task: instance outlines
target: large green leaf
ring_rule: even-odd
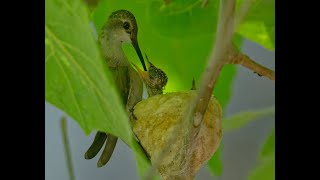
[[[76,120],[86,133],[90,133],[91,129],[106,131],[118,136],[129,144],[132,138],[132,134],[130,128],[123,106],[120,102],[114,87],[110,80],[110,75],[107,70],[106,65],[101,58],[91,32],[89,25],[89,21],[85,7],[80,0],[71,1],[59,0],[46,0],[45,45],[46,50],[45,77],[45,91],[46,100],[66,112],[75,120]]]
[[[237,32],[248,39],[261,45],[267,49],[274,51],[275,43],[275,0],[249,0],[253,2],[248,12],[240,26],[238,27]],[[241,0],[237,0],[237,7],[240,7],[244,2],[248,2],[248,0]]]
[[[250,180],[271,180],[275,179],[275,133],[274,128],[271,133],[267,139],[262,149],[261,150],[259,157],[259,161],[260,161],[258,165],[250,174],[248,178]]]

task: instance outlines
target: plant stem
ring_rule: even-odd
[[[251,58],[246,55],[241,53],[242,52],[238,52],[238,53],[232,55],[228,63],[231,64],[239,64],[255,72],[256,73],[258,73],[258,75],[267,77],[268,78],[271,80],[275,80],[275,72],[257,63],[251,59]]]
[[[64,148],[65,153],[66,157],[67,166],[69,175],[69,179],[71,180],[75,180],[75,177],[72,162],[71,153],[69,144],[68,139],[67,129],[66,118],[64,115],[63,117],[61,117],[60,123],[62,132]]]
[[[234,30],[234,22],[235,4],[235,0],[221,0],[220,5],[219,18],[216,37],[216,41],[210,57],[209,62],[204,73],[202,77],[200,88],[197,95],[196,102],[196,106],[194,110],[194,116],[193,123],[194,127],[198,127],[201,123],[209,102],[217,80],[219,76],[221,70],[226,62],[225,54],[228,52],[229,47],[231,47],[231,41],[233,36]]]
[[[271,80],[275,80],[275,72],[257,63],[251,59],[247,56],[238,51],[236,51],[232,43],[231,43],[235,29],[240,23],[249,9],[252,3],[252,0],[246,0],[240,8],[240,13],[237,18],[234,17],[235,13],[235,0],[220,0],[220,11],[216,37],[216,41],[211,53],[207,67],[203,74],[199,91],[195,100],[196,106],[190,108],[194,111],[193,118],[193,126],[197,127],[201,124],[203,117],[205,113],[212,94],[214,90],[215,84],[219,76],[220,72],[225,64],[239,64],[253,71],[259,75],[267,77]]]

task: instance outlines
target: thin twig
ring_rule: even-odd
[[[75,180],[75,177],[72,162],[71,153],[69,144],[68,139],[67,129],[66,118],[64,115],[62,118],[61,116],[60,124],[62,132],[64,148],[65,153],[66,157],[67,166],[69,175],[69,179],[71,180]]]
[[[238,64],[243,66],[251,70],[261,76],[264,76],[270,79],[271,80],[275,80],[275,72],[259,64],[254,61],[249,57],[247,55],[240,53],[242,52],[236,52],[238,53],[234,53],[229,57],[228,64]]]

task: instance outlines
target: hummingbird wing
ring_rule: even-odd
[[[136,119],[133,113],[134,107],[136,104],[142,100],[143,90],[143,84],[139,74],[138,73],[134,68],[130,66],[128,70],[129,70],[129,79],[130,77],[129,86],[129,92],[128,99],[126,104],[126,108],[127,112],[129,115],[129,119],[132,120]]]
[[[128,70],[129,66],[122,66],[110,67],[109,65],[109,70],[111,71],[114,81],[115,85],[122,101],[124,105],[128,102],[127,101],[129,95],[130,83],[129,74]],[[97,166],[100,167],[104,166],[110,159],[112,155],[117,142],[117,137],[110,134],[109,133],[106,144],[102,153],[98,161]]]
[[[130,66],[120,66],[112,67],[108,66],[113,76],[115,86],[117,90],[124,105],[126,105],[126,109],[129,116],[130,120],[134,119],[133,108],[138,102],[142,100],[143,88],[142,80],[137,72]],[[98,161],[97,166],[100,167],[104,166],[110,159],[112,155],[117,142],[117,137],[110,134],[107,134],[103,132],[97,132],[95,139],[85,155],[85,159],[91,159],[96,156],[102,147],[106,140],[106,144],[102,153]]]
[[[123,102],[126,106],[126,110],[131,121],[132,120],[134,119],[133,109],[136,104],[142,100],[143,90],[143,86],[142,81],[138,73],[130,66],[119,66],[115,68],[110,68],[114,78],[118,92],[120,92],[120,96]],[[98,167],[102,167],[103,166],[109,161],[111,157],[117,142],[117,137],[113,136],[114,135],[109,135],[103,152],[98,162]]]

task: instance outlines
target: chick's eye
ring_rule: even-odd
[[[127,22],[123,22],[125,23],[123,25],[124,29],[128,30],[130,26],[131,25]]]

